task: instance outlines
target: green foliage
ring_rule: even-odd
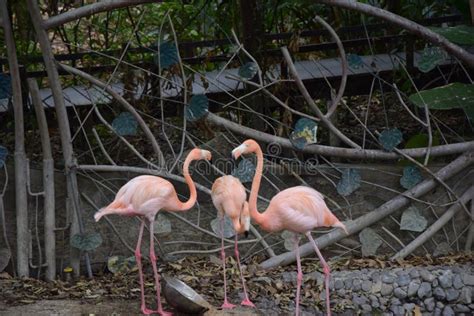
[[[464,109],[470,120],[474,119],[473,113],[474,111],[474,84],[465,84],[456,82],[443,86],[427,90],[420,91],[420,92],[409,96],[410,101],[414,103],[417,107],[423,108],[426,103],[429,109],[438,110],[446,110],[459,108]]]
[[[416,134],[409,138],[405,145],[404,149],[419,148],[421,148],[428,147],[429,143],[429,137],[428,135],[423,133],[424,134]],[[440,143],[440,139],[439,135],[437,131],[435,131],[432,136],[433,137],[431,146],[438,146]],[[404,166],[408,166],[412,164],[408,159],[404,159],[400,160],[399,165]],[[423,157],[419,157],[421,158],[416,158],[417,161],[421,162],[425,161]]]
[[[431,27],[430,29],[435,32],[443,36],[450,41],[456,44],[461,45],[474,45],[474,27],[465,25],[458,25],[451,27]]]
[[[385,130],[380,134],[378,138],[384,149],[388,151],[391,151],[398,145],[402,142],[403,138],[402,132],[397,128],[392,128],[394,129],[389,129]]]
[[[351,169],[345,169],[342,173],[341,179],[340,180],[337,185],[337,191],[340,195],[344,196],[348,196],[349,195],[359,188],[361,183],[361,177],[359,171],[355,169],[349,168]]]
[[[209,101],[206,95],[205,94],[202,94],[198,95],[193,95],[189,103],[185,108],[185,115],[188,121],[196,121],[206,116],[208,112]]]
[[[95,233],[85,234],[77,234],[73,236],[72,237],[70,242],[71,246],[80,250],[85,251],[90,251],[95,249],[101,245],[102,243],[102,239],[100,234],[96,232]]]

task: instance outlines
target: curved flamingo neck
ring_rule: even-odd
[[[184,163],[183,168],[183,175],[188,186],[190,192],[190,196],[188,200],[189,201],[183,202],[179,201],[179,210],[185,211],[188,210],[194,206],[196,202],[197,196],[196,186],[195,185],[189,173],[189,166],[192,161],[198,159],[191,152],[187,157]]]
[[[263,170],[263,154],[260,147],[256,142],[255,150],[253,151],[257,157],[257,164],[255,173],[252,184],[249,200],[249,207],[250,215],[260,226],[264,221],[264,215],[258,212],[257,207],[257,203],[258,193],[260,186]]]

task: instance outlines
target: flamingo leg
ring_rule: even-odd
[[[249,306],[251,307],[255,307],[255,305],[249,299],[243,274],[240,262],[240,258],[238,248],[238,236],[236,233],[235,238],[235,246],[234,250],[240,273],[244,294],[244,299],[241,303],[241,305]]]
[[[146,308],[145,298],[144,281],[142,265],[141,257],[142,259],[141,250],[141,245],[143,234],[145,223],[143,219],[140,225],[139,235],[138,240],[135,251],[135,255],[139,273],[139,277],[141,293],[141,310],[143,314],[148,315],[152,314],[154,311],[150,310]]]
[[[296,310],[295,315],[298,316],[299,314],[299,306],[300,292],[302,283],[303,275],[301,265],[301,261],[299,247],[300,236],[296,233],[294,237],[294,242],[296,254],[297,266],[297,283],[296,304]]]
[[[320,260],[323,267],[323,271],[325,275],[325,281],[326,301],[326,305],[327,315],[329,316],[331,315],[330,304],[329,286],[330,274],[330,270],[329,266],[323,257],[319,249],[310,232],[307,232],[306,235],[312,244]]]
[[[157,299],[157,313],[163,316],[170,316],[173,314],[172,313],[164,311],[162,308],[161,299],[161,288],[159,280],[159,275],[157,269],[156,261],[157,259],[155,254],[154,245],[154,231],[153,233],[154,228],[153,221],[150,221],[150,258],[152,265],[154,273],[156,291]]]
[[[220,220],[221,224],[221,259],[223,264],[224,284],[224,301],[222,305],[221,306],[222,309],[231,309],[235,307],[235,305],[228,302],[227,297],[227,292],[226,271],[226,263],[224,245],[224,217],[223,213]]]

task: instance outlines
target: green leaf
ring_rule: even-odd
[[[401,143],[403,139],[402,136],[403,136],[401,131],[397,128],[392,128],[394,129],[389,129],[385,130],[380,134],[378,138],[384,149],[388,151],[392,151],[395,147]]]
[[[423,178],[421,172],[418,167],[414,166],[408,166],[403,169],[403,175],[400,179],[400,183],[404,189],[410,189],[412,188],[423,180]]]
[[[12,94],[11,78],[10,75],[0,73],[0,99],[10,98]]]
[[[235,234],[235,230],[234,230],[232,222],[228,216],[224,216],[224,238],[230,238],[234,236]],[[221,232],[221,221],[220,217],[213,219],[210,224],[213,231],[217,236],[221,237],[222,233]]]
[[[474,84],[465,84],[456,82],[440,87],[435,88],[428,90],[424,90],[414,94],[410,95],[409,100],[419,107],[423,109],[425,102],[429,109],[440,110],[445,110],[459,108],[464,109],[470,120],[474,119],[473,113],[474,111]]]
[[[465,25],[458,25],[451,27],[430,27],[431,30],[437,33],[452,42],[459,45],[474,45],[474,27]]]
[[[354,69],[358,69],[364,66],[363,60],[362,59],[359,55],[355,54],[347,54],[347,56],[346,56],[349,67]]]
[[[376,232],[376,231],[371,228],[366,228],[359,233],[359,238],[362,245],[361,252],[362,250],[362,255],[363,257],[372,256],[376,254],[377,250],[382,244],[383,243],[382,239]]]
[[[136,258],[133,256],[127,258],[123,256],[113,256],[108,258],[107,266],[108,270],[114,274],[121,273],[126,273],[135,269],[136,267]]]
[[[4,164],[4,163],[6,160],[6,158],[8,154],[8,150],[4,147],[0,145],[0,168],[2,168]]]
[[[101,235],[99,233],[95,232],[96,233],[84,234],[77,234],[73,236],[72,237],[70,242],[71,246],[80,250],[86,251],[90,251],[94,249],[95,249],[101,245],[102,241]]]
[[[444,50],[438,47],[425,47],[421,56],[417,64],[418,69],[422,72],[426,73],[434,69],[438,65],[440,64],[446,59],[447,55]]]
[[[341,179],[340,180],[337,185],[337,191],[340,195],[344,196],[348,196],[360,187],[361,177],[359,171],[355,169],[345,169],[342,173]]]
[[[252,182],[255,172],[256,168],[255,166],[250,160],[246,159],[242,159],[239,163],[237,167],[232,172],[232,176],[236,177],[237,178],[243,183]]]
[[[122,136],[129,136],[127,135],[133,136],[137,134],[137,131],[138,123],[134,117],[130,112],[122,112],[113,120],[112,125],[112,126],[117,133],[118,134]]]
[[[185,109],[185,113],[187,120],[192,121],[196,121],[206,116],[208,112],[209,102],[208,97],[204,94],[201,94],[197,95],[193,95],[189,103],[186,107]]]
[[[294,130],[290,135],[289,139],[293,146],[298,149],[302,150],[306,145],[311,144],[317,143],[317,134],[318,126],[316,122],[312,120],[305,118],[301,118],[296,122]]]
[[[429,142],[429,136],[426,134],[415,134],[406,142],[405,149],[418,148],[423,148],[428,146]],[[432,146],[438,146],[440,143],[440,138],[437,131],[436,130],[434,134],[433,132]],[[399,161],[399,165],[402,166],[408,166],[413,164],[409,161],[410,160],[404,158]],[[422,162],[424,161],[424,157],[418,157],[420,158],[415,158],[417,161]]]
[[[250,80],[257,74],[258,70],[258,66],[256,63],[252,62],[247,62],[247,63],[241,66],[238,71],[238,75],[242,78],[248,80]]]
[[[154,60],[156,65],[161,65],[159,66],[163,69],[167,69],[176,64],[179,62],[178,53],[176,46],[174,42],[168,41],[164,41],[158,46],[159,53],[155,54]]]

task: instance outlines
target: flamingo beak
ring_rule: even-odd
[[[242,155],[246,148],[246,146],[245,144],[241,144],[241,145],[237,147],[233,150],[232,151],[232,157],[236,160]]]

